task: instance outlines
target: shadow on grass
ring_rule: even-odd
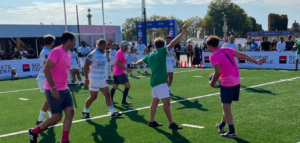
[[[77,109],[77,103],[76,98],[74,93],[78,93],[79,91],[80,89],[81,91],[82,86],[73,85],[69,86],[69,87],[72,97],[75,109],[76,107]]]
[[[196,100],[193,102],[192,102],[189,100],[185,100],[185,98],[183,98],[179,96],[175,95],[172,95],[169,97],[175,101],[176,101],[184,100],[186,101],[183,101],[177,103],[184,105],[182,106],[184,107],[177,108],[177,110],[186,109],[194,109],[192,108],[197,109],[203,111],[208,111],[208,109],[203,108],[203,105],[198,102],[200,101]]]
[[[239,138],[235,138],[237,139],[232,139],[234,140],[238,143],[251,143],[249,141]]]
[[[122,91],[119,87],[116,89],[122,93],[122,97],[123,95],[123,89]],[[130,91],[130,89],[127,97],[127,98],[131,99],[133,98],[129,95]],[[125,87],[124,86],[124,88],[125,88]],[[114,97],[115,97],[115,96],[114,95]]]
[[[137,76],[131,75],[133,76],[127,76],[130,77],[133,79],[141,79]]]
[[[41,131],[40,135],[42,138],[39,143],[55,143],[56,141],[55,136],[56,136],[54,132],[54,128],[52,126],[51,128],[47,130],[47,131],[47,135],[46,133],[43,133],[46,132],[46,131],[42,132]]]
[[[241,85],[241,89],[242,87],[245,91],[250,92],[261,93],[275,95],[279,95],[275,93],[274,93],[271,91],[260,88],[249,88],[246,86]]]
[[[173,143],[188,143],[191,141],[189,141],[183,136],[179,133],[179,130],[172,130],[172,134],[161,129],[159,128],[168,128],[168,125],[165,125],[161,127],[157,127],[153,128],[155,130],[159,133],[164,135]],[[148,122],[144,117],[144,115],[139,115],[137,110],[135,111],[134,111],[124,114],[126,116],[131,120],[135,122],[140,123],[145,125],[145,128],[151,128],[149,127],[148,126]],[[123,107],[114,106],[119,110],[136,110],[130,107]]]
[[[110,120],[110,124],[108,125],[101,125],[97,123],[92,121],[93,120],[89,120],[85,121],[87,122],[95,127],[95,132],[92,133],[93,138],[96,143],[121,143],[125,142],[125,140],[122,136],[121,137],[117,131],[118,126],[116,122],[117,119],[114,119],[114,118]],[[100,139],[99,137],[101,137],[101,141]]]

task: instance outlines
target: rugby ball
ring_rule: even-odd
[[[221,84],[220,80],[218,80],[215,84],[217,88],[220,88]],[[213,75],[212,73],[209,77],[209,78],[210,83],[213,79]]]

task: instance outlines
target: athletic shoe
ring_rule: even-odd
[[[29,129],[28,132],[30,139],[30,143],[37,143],[37,139],[38,135],[33,134],[32,131],[34,129]]]
[[[217,128],[219,133],[225,133],[224,128],[225,127],[221,128],[219,123],[217,123],[216,125],[216,129]]]
[[[232,133],[226,132],[228,133],[221,134],[221,137],[233,138],[237,138],[237,137],[236,133]]]
[[[175,123],[173,123],[169,125],[169,129],[175,129],[175,130],[179,129],[183,129],[183,128],[179,126],[174,122]]]
[[[147,70],[146,72],[145,70],[145,74],[148,74]]]
[[[36,124],[37,126],[41,124],[43,121],[37,121]]]
[[[170,92],[172,91],[169,91],[169,95],[174,95]]]
[[[131,73],[130,76],[133,76]]]
[[[140,73],[140,71],[137,72]]]
[[[118,102],[114,101],[113,100],[113,104],[118,104]]]
[[[84,86],[84,83],[80,83],[80,86]]]
[[[127,103],[122,103],[122,106],[129,106],[133,103],[129,102],[125,102]]]
[[[112,114],[111,115],[112,118],[116,118],[122,116],[124,114],[121,112],[116,112],[118,111],[115,112]]]
[[[148,126],[153,127],[164,126],[160,123],[158,123],[155,121],[151,122],[150,123],[149,121]]]
[[[69,141],[65,142],[63,143],[72,143]],[[59,142],[62,143],[64,142]]]
[[[89,112],[82,112],[82,115],[85,119],[90,118],[92,117],[90,115]]]

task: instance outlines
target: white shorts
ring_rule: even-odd
[[[173,73],[174,71],[174,69],[173,64],[167,64],[167,73]]]
[[[103,80],[89,80],[90,84],[89,82],[89,91],[99,91],[100,88],[104,88],[109,86],[108,85],[104,77],[103,76]]]
[[[45,79],[37,79],[38,86],[40,90],[41,93],[44,93],[45,91]]]
[[[171,97],[170,96],[169,89],[167,83],[163,83],[165,84],[161,84],[156,86],[152,88],[152,97],[155,98],[162,99]]]
[[[115,59],[110,59],[110,63],[109,61],[110,65],[114,65]]]
[[[296,59],[300,60],[300,54],[296,54]]]
[[[71,69],[79,69],[79,67],[76,63],[75,65],[72,64],[70,68]]]
[[[83,68],[85,64],[86,57],[80,57],[79,59],[81,67]]]

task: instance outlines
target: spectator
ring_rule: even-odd
[[[21,59],[21,57],[20,53],[17,49],[16,47],[15,50],[12,56],[12,59],[16,60],[17,59]]]
[[[250,51],[258,51],[259,50],[258,45],[253,38],[251,42],[252,43],[250,47],[251,47]]]
[[[21,58],[22,59],[27,59],[28,53],[27,49],[26,51],[24,47],[22,47],[20,52]]]
[[[116,50],[117,52],[120,48],[118,44],[116,44]]]
[[[276,47],[277,51],[281,52],[282,51],[284,51],[285,53],[286,42],[285,42],[283,37],[281,37],[280,40],[281,41],[277,43],[277,49]]]
[[[268,37],[265,37],[264,36],[263,41],[261,44],[261,51],[270,51],[271,49],[271,44],[268,40]]]
[[[234,44],[235,40],[235,36],[231,35],[230,38],[230,42],[225,43],[223,46],[224,47],[232,48],[233,49],[238,50],[238,46],[235,42]]]
[[[5,60],[4,51],[0,51],[0,61]]]
[[[152,47],[152,50],[154,46],[153,45],[151,41],[150,42],[148,46],[147,45],[148,51],[149,54],[151,50],[150,50]]]
[[[277,43],[276,39],[274,37],[273,40],[271,44],[271,51],[276,51]]]
[[[244,50],[240,42],[239,44],[238,42],[237,47],[237,51],[243,51]]]
[[[200,49],[198,46],[198,45],[197,43],[193,51],[194,53],[192,64],[199,67],[199,65],[201,61],[200,58],[201,60]]]
[[[27,58],[29,59],[33,59],[37,58],[34,50],[30,47],[28,49],[28,54]]]
[[[208,48],[206,44],[207,43],[203,43],[203,48],[201,49],[205,52],[208,52]]]
[[[192,63],[193,58],[192,60],[194,54],[193,51],[193,47],[191,41],[189,41],[188,43],[187,50],[188,50],[187,53],[188,51],[187,56],[187,64],[189,65],[190,60],[192,65],[193,61]]]
[[[178,60],[179,61],[180,61],[181,47],[180,43],[178,43],[174,48],[175,54],[176,52],[176,56]],[[176,66],[179,67],[179,63],[177,63]]]
[[[246,42],[243,50],[246,51],[250,51],[251,49],[252,40],[250,36],[248,37],[247,38],[247,42]]]
[[[295,43],[295,42],[291,40],[292,36],[290,35],[288,35],[288,41],[286,41],[286,51],[291,51],[292,50]]]

